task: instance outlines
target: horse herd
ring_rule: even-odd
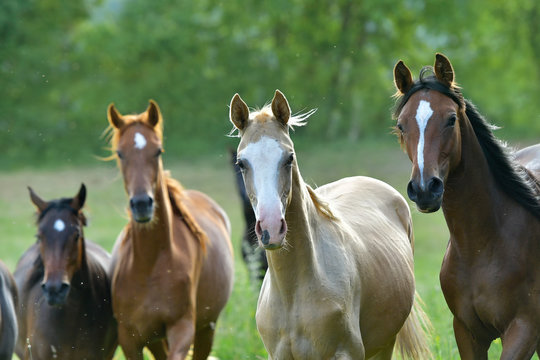
[[[112,104],[107,111],[112,152],[110,159],[117,159],[129,201],[130,220],[120,233],[111,254],[84,237],[86,188],[83,183],[75,197],[46,201],[29,187],[30,200],[37,209],[37,241],[21,256],[13,274],[0,262],[0,359],[11,359],[14,351],[20,359],[111,359],[119,344],[126,358],[141,360],[145,346],[156,359],[184,359],[192,348],[192,359],[206,359],[210,354],[218,317],[231,294],[233,283],[233,252],[230,239],[230,222],[225,212],[207,194],[185,189],[162,168],[163,121],[159,107],[151,100],[146,112],[136,115],[121,115]],[[428,342],[430,325],[415,287],[413,255],[414,236],[410,210],[404,198],[393,187],[367,176],[348,177],[314,189],[303,181],[288,129],[304,125],[312,112],[293,116],[287,99],[278,89],[270,105],[252,112],[237,93],[231,100],[229,117],[240,139],[234,158],[247,226],[242,253],[262,281],[256,314],[257,328],[270,359],[391,359],[396,347],[403,358],[432,359]],[[485,359],[492,340],[502,338],[502,359],[530,359],[540,346],[540,143],[515,152],[493,137],[492,128],[455,84],[453,67],[445,56],[437,53],[434,66],[423,68],[417,81],[401,60],[393,69],[397,95],[395,131],[413,166],[407,194],[421,212],[433,212],[442,208],[451,235],[440,273],[441,290],[454,317],[453,326],[460,357],[464,359]],[[254,240],[263,251],[254,252]]]

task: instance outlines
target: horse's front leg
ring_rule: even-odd
[[[195,328],[193,316],[184,316],[171,326],[167,328],[167,337],[169,348],[168,360],[181,360],[185,359],[194,340]]]
[[[501,337],[503,348],[500,360],[508,360],[512,359],[516,360],[523,359],[531,359],[537,347],[538,337],[538,329],[535,329],[530,323],[518,318],[514,319]]]
[[[488,359],[488,351],[491,341],[481,341],[475,338],[470,332],[463,322],[456,317],[454,317],[453,324],[455,336],[461,360],[477,360]]]
[[[127,327],[119,326],[118,329],[118,341],[120,345],[125,356],[126,360],[143,360],[143,346],[140,340],[139,332],[133,329],[128,329]]]

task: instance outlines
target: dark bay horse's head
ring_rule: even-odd
[[[86,196],[86,189],[83,183],[78,193],[74,198],[65,198],[48,202],[43,200],[29,187],[31,201],[37,207],[38,215],[38,229],[37,236],[40,254],[44,269],[42,288],[45,298],[49,305],[59,306],[64,304],[69,293],[72,279],[74,275],[83,265],[84,253],[84,242],[83,227],[87,222],[81,210],[84,204]]]
[[[418,209],[422,212],[433,212],[438,210],[441,205],[444,191],[444,184],[450,171],[459,164],[461,157],[461,144],[460,127],[465,116],[463,101],[458,89],[454,82],[454,72],[450,61],[443,55],[437,53],[434,68],[428,67],[423,69],[419,80],[414,82],[410,71],[402,61],[398,62],[394,69],[394,81],[401,99],[394,115],[397,119],[396,131],[403,147],[413,164],[411,178],[407,188],[408,197],[417,204]],[[427,70],[433,71],[434,76],[423,77]]]
[[[153,101],[151,101],[146,111],[137,115],[121,115],[111,103],[108,109],[108,119],[113,131],[112,144],[117,156],[119,165],[122,172],[126,191],[129,197],[129,206],[133,220],[139,223],[146,223],[152,221],[154,214],[154,205],[156,186],[158,179],[158,175],[162,173],[162,164],[161,155],[163,151],[162,146],[162,118],[158,105]]]
[[[289,105],[284,95],[277,90],[270,106],[250,115],[248,107],[238,94],[233,97],[230,106],[230,120],[239,131],[241,139],[238,147],[237,158],[237,163],[241,170],[244,179],[245,187],[256,217],[255,232],[261,246],[268,250],[278,249],[282,247],[287,231],[287,225],[285,219],[285,213],[290,200],[292,180],[292,170],[296,165],[293,144],[288,131],[290,125],[302,125],[302,121],[311,113],[297,117],[292,117]]]

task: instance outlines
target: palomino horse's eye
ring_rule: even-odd
[[[239,170],[244,171],[246,167],[244,161],[239,159],[238,158],[236,165],[241,169]]]
[[[452,114],[448,120],[447,125],[447,127],[453,127],[455,124],[457,118],[456,114]]]
[[[294,154],[291,153],[288,158],[286,162],[285,161],[285,166],[291,166],[294,159]]]

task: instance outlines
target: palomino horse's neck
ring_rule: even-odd
[[[444,214],[452,239],[459,248],[475,251],[482,249],[488,242],[494,238],[485,232],[497,231],[496,223],[504,210],[502,204],[503,194],[492,175],[482,149],[469,120],[465,118],[461,123],[461,161],[457,168],[451,171],[446,182],[442,206]],[[473,237],[472,241],[465,236]]]
[[[152,221],[147,224],[140,224],[131,219],[130,226],[134,252],[135,257],[144,259],[148,262],[152,262],[156,260],[158,255],[163,249],[167,249],[170,245],[172,240],[172,210],[168,192],[165,174],[160,165],[158,173],[154,200],[155,206],[155,210]]]

